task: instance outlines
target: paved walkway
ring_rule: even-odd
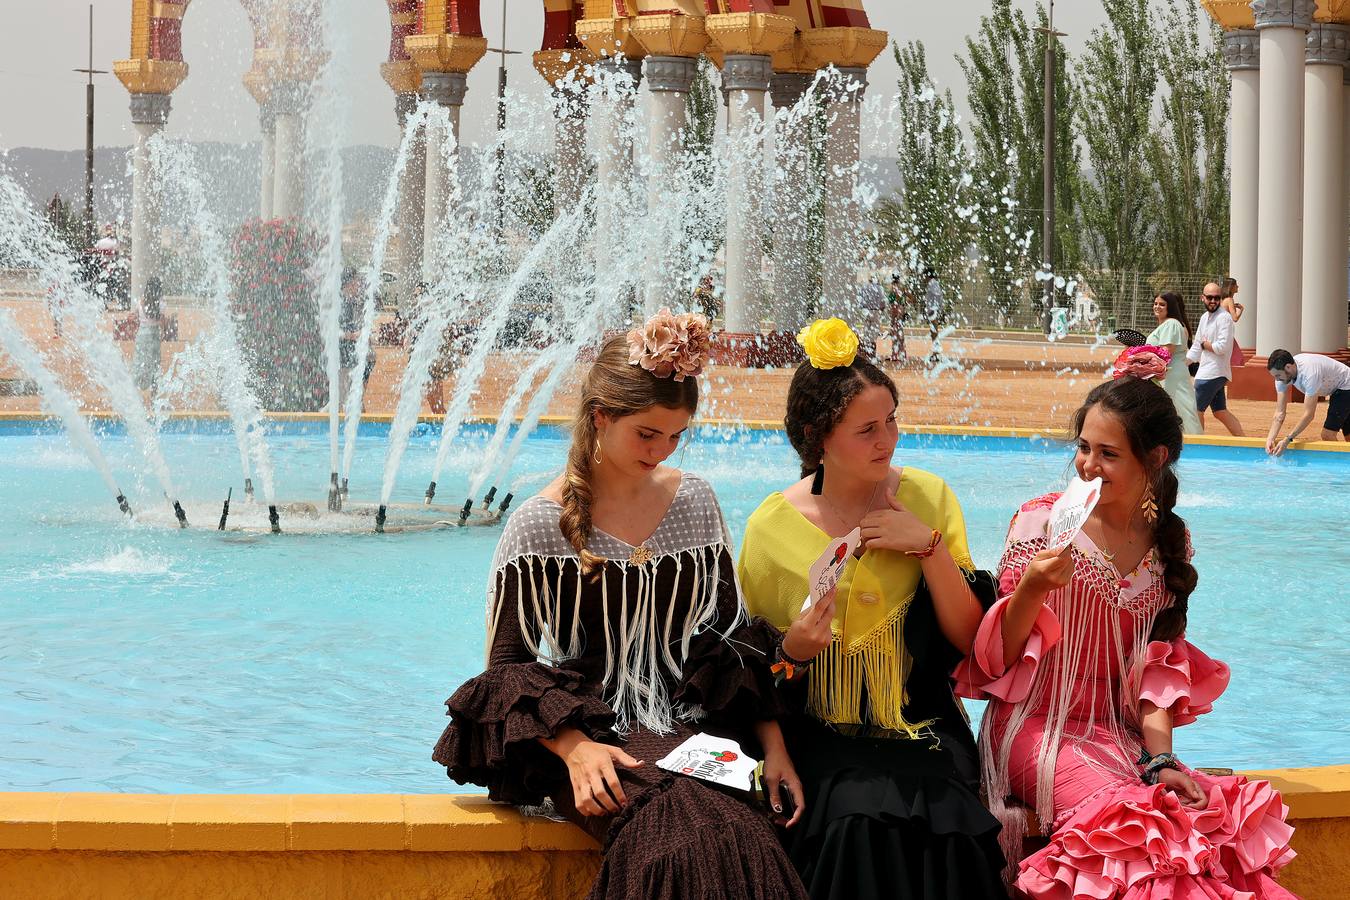
[[[929,351],[927,332],[911,334],[907,343],[913,362],[905,367],[889,366],[901,392],[900,418],[906,425],[965,425],[1054,429],[1066,428],[1072,411],[1091,387],[1099,383],[1118,349],[1113,344],[1049,343],[1034,337],[953,336],[942,342],[949,361],[931,369],[922,363]],[[713,366],[706,373],[701,418],[780,420],[791,370],[752,370]],[[27,338],[37,343],[60,370],[63,382],[90,412],[107,409],[107,397],[85,377],[78,355],[64,339],[54,337],[52,323],[43,303],[30,299],[0,300],[0,306],[14,314]],[[526,352],[503,352],[495,356],[472,405],[475,415],[496,415],[516,388],[517,375],[533,356]],[[399,348],[380,347],[366,397],[366,410],[375,413],[392,413],[397,401],[397,384],[407,355]],[[181,341],[164,343],[165,365],[207,324],[207,314],[199,308],[169,308],[168,313],[178,315]],[[1264,437],[1273,412],[1274,402],[1236,401],[1230,404],[1250,435]],[[549,413],[569,416],[575,404],[578,379],[574,374],[552,400]],[[36,411],[42,407],[38,396],[0,396],[0,411]],[[219,399],[199,390],[180,403],[181,408],[219,410]],[[11,362],[0,357],[0,381],[24,377]],[[1227,431],[1211,419],[1207,424],[1208,434],[1223,435]],[[106,328],[131,313],[109,313],[105,317]],[[133,349],[130,341],[118,342],[128,360]],[[446,398],[454,391],[452,379],[446,383]]]

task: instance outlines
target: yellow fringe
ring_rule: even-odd
[[[912,594],[896,605],[882,623],[865,636],[855,641],[851,652],[844,654],[840,635],[835,635],[831,645],[816,658],[809,675],[808,706],[811,712],[824,721],[834,724],[873,724],[899,733],[910,739],[930,738],[933,720],[910,724],[903,718],[903,707],[907,700],[905,683],[913,662],[903,641],[905,614],[913,598]],[[861,721],[861,698],[864,679],[869,699],[869,723]]]

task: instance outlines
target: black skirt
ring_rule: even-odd
[[[835,728],[803,713],[783,722],[787,746],[802,781],[806,810],[803,820],[782,835],[788,854],[813,900],[978,900],[1009,897],[1002,876],[1004,861],[998,839],[1000,824],[981,802],[978,752],[966,718],[951,690],[949,674],[962,656],[942,637],[927,589],[922,582],[906,616],[904,635],[913,662],[906,684],[905,718],[912,722],[933,720],[932,737],[915,740],[877,729]],[[982,573],[971,587],[984,606],[992,602],[993,581]],[[789,704],[804,710],[804,684],[789,687]]]

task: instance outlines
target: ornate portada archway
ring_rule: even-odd
[[[833,171],[852,171],[859,155],[858,120],[867,67],[886,46],[887,33],[872,29],[861,0],[543,0],[544,29],[532,62],[551,85],[590,65],[628,73],[634,92],[644,81],[652,96],[649,127],[654,155],[673,154],[679,143],[679,118],[701,54],[720,67],[733,125],[764,117],[767,97],[777,106],[789,106],[802,96],[819,69],[834,67],[858,87],[831,100],[826,152]],[[307,91],[323,62],[317,27],[321,0],[241,0],[254,31],[254,61],[243,82],[259,105],[263,136],[260,214],[266,218],[294,216],[302,209],[301,155]],[[132,293],[139,296],[149,275],[158,270],[157,211],[148,168],[147,141],[168,123],[171,93],[189,75],[179,36],[191,0],[131,0],[131,55],[115,64],[115,73],[129,90],[137,140],[134,152]],[[395,94],[395,110],[402,124],[421,99],[445,107],[456,139],[468,73],[486,53],[478,0],[383,0],[390,16],[391,46],[380,72]],[[448,137],[430,128],[400,187],[399,230],[411,252],[404,254],[404,284],[414,283],[428,264],[422,235],[434,233],[445,213],[446,158],[439,148]],[[730,333],[754,330],[754,279],[762,252],[740,197],[728,197],[726,323]],[[836,308],[852,297],[854,261],[849,255],[851,179],[835,178],[827,190],[823,302]],[[558,103],[556,141],[560,160],[580,153],[585,141],[586,116],[574,103]],[[578,196],[580,185],[564,179],[579,167],[560,165],[556,195],[564,205]],[[668,302],[654,280],[645,297],[648,307]],[[801,284],[777,284],[781,296],[802,297]],[[792,281],[792,267],[782,265],[776,277]],[[602,157],[598,177],[608,178],[607,161]]]

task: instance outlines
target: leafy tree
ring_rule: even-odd
[[[1205,27],[1195,6],[1182,0],[1167,0],[1158,31],[1157,67],[1166,90],[1161,96],[1161,124],[1146,141],[1148,167],[1156,186],[1150,218],[1156,239],[1155,260],[1164,271],[1217,273],[1227,268],[1229,177],[1226,165],[1229,77],[1221,55],[1221,33],[1216,25]]]
[[[901,72],[899,82],[901,135],[896,160],[903,182],[898,195],[879,202],[875,211],[881,248],[899,251],[915,275],[930,267],[941,276],[948,275],[974,237],[973,215],[975,203],[970,165],[972,160],[959,126],[950,92],[938,94],[928,73],[925,50],[921,42],[911,42],[905,46],[892,45]]]
[[[1150,218],[1153,191],[1148,158],[1154,99],[1158,82],[1158,44],[1147,0],[1101,0],[1108,24],[1093,30],[1082,58],[1076,81],[1079,97],[1076,109],[1080,137],[1086,149],[1090,172],[1081,185],[1081,216],[1088,259],[1097,266],[1119,274],[1149,269],[1155,257],[1154,232]]]
[[[979,32],[966,40],[966,56],[958,59],[968,84],[975,175],[988,194],[1008,198],[1012,204],[997,227],[980,229],[980,248],[992,273],[1005,273],[1025,256],[1036,261],[1044,259],[1039,215],[1043,205],[1044,58],[1049,20],[1044,5],[1036,4],[1036,28],[1031,26],[1022,10],[1012,8],[1010,0],[994,0],[992,13],[982,17]],[[1069,57],[1061,43],[1056,49],[1055,90],[1056,126],[1056,268],[1069,271],[1079,264],[1080,252],[1076,223],[1080,154],[1073,121],[1076,93],[1068,75]],[[1017,244],[1029,232],[1029,244],[1024,252]]]
[[[700,56],[697,61],[697,71],[686,100],[687,117],[685,139],[685,147],[696,158],[711,159],[716,130],[719,91],[713,80],[714,65],[705,57]]]

